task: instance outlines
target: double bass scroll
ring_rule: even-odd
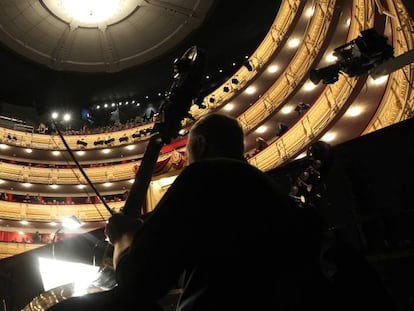
[[[136,218],[142,215],[141,209],[144,203],[151,177],[161,149],[164,144],[170,143],[171,139],[177,137],[178,133],[181,128],[181,122],[185,117],[190,117],[189,112],[191,106],[194,100],[199,94],[202,84],[202,78],[204,71],[206,60],[205,52],[193,45],[179,58],[174,61],[173,68],[173,81],[169,91],[167,92],[165,101],[161,107],[158,117],[151,132],[151,135],[145,153],[126,201],[121,213],[129,217]]]
[[[202,79],[206,63],[206,53],[195,46],[192,46],[179,58],[174,61],[173,68],[173,81],[169,91],[167,92],[165,101],[161,107],[159,115],[155,123],[140,166],[138,170],[121,213],[129,218],[136,219],[142,217],[141,208],[145,200],[149,185],[161,148],[166,144],[170,143],[172,139],[178,136],[178,133],[181,128],[181,121],[190,116],[189,111],[192,104],[196,104],[201,108],[203,106],[195,101],[199,95],[202,84]],[[36,297],[23,308],[22,311],[41,311],[48,310],[53,307],[55,311],[57,306],[61,302],[70,298],[76,298],[73,289],[73,284],[68,284],[53,289]],[[115,287],[108,289],[103,288],[99,286],[90,286],[86,295],[93,295],[98,304],[101,303],[105,293],[114,290]],[[64,310],[78,307],[80,301],[75,299],[69,304],[65,304]],[[85,179],[89,182],[89,178]]]

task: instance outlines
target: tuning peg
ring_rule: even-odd
[[[318,159],[315,159],[312,163],[312,167],[313,167],[317,169],[319,169],[322,165],[322,161]]]
[[[300,196],[288,195],[293,199],[302,207],[304,203],[305,204],[306,202],[306,197],[303,195]]]
[[[311,192],[313,187],[313,185],[311,184],[306,183],[305,181],[300,178],[298,178],[298,183],[301,185],[305,186],[306,190],[309,192]]]
[[[299,178],[304,181],[307,180],[308,180],[309,176],[310,176],[308,172],[306,171],[305,171],[301,173]]]
[[[290,196],[294,196],[299,192],[299,188],[296,186],[292,186],[289,193]]]

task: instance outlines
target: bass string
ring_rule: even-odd
[[[83,168],[79,162],[76,158],[66,141],[63,135],[54,120],[51,120],[60,138],[64,145],[72,160],[96,195],[97,195],[101,202],[111,215],[114,213],[104,198],[89,178]],[[99,215],[101,216],[102,220],[106,220],[100,209],[96,203],[92,200],[90,200],[94,206]],[[73,167],[70,167],[71,170],[77,179],[79,184],[83,184],[79,177],[76,173]],[[89,199],[90,198],[90,194],[85,187],[83,191]],[[69,165],[70,161],[63,153],[62,156]],[[55,147],[59,147],[53,136],[52,140],[55,146]]]

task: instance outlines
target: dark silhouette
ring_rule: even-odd
[[[177,310],[351,310],[341,307],[349,292],[354,293],[351,288],[354,284],[360,294],[359,286],[347,281],[337,283],[333,276],[338,280],[350,271],[339,266],[338,273],[326,273],[321,267],[321,256],[325,240],[317,215],[310,209],[299,209],[283,189],[269,176],[244,160],[243,131],[236,119],[219,114],[209,114],[196,122],[190,132],[187,147],[189,164],[175,180],[151,214],[142,222],[129,218],[122,214],[114,214],[109,220],[105,232],[114,248],[113,257],[117,285],[111,290],[68,299],[54,306],[51,310],[162,310],[158,302],[179,283],[183,291],[177,302]],[[385,310],[378,303],[372,302],[373,310]],[[376,280],[363,283],[377,286]],[[344,254],[334,252],[334,257],[340,257]],[[363,271],[357,268],[351,276]],[[352,310],[357,310],[359,306],[352,305]],[[340,291],[335,290],[342,284]]]
[[[32,237],[33,241],[33,243],[41,243],[41,236],[39,232],[37,230],[33,235]]]

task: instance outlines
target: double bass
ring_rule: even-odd
[[[199,99],[206,62],[206,53],[195,45],[186,50],[184,54],[173,62],[173,81],[162,105],[153,127],[144,155],[124,205],[120,213],[132,219],[144,219],[147,212],[143,207],[154,168],[162,147],[166,144],[170,143],[172,139],[177,137],[183,120],[192,117],[189,112],[192,105],[196,104],[200,108],[204,108]],[[36,297],[25,306],[21,311],[67,310],[82,309],[81,302],[75,299],[65,300],[75,297],[74,283],[70,283],[50,290]],[[104,306],[117,287],[113,271],[105,265],[96,281],[87,288],[87,294],[100,306]],[[59,131],[57,131],[72,158],[87,181],[108,210],[112,216],[115,212],[105,204],[103,199],[79,164]],[[60,307],[63,301],[66,301],[64,306]],[[107,252],[106,256],[110,256],[111,252]]]

